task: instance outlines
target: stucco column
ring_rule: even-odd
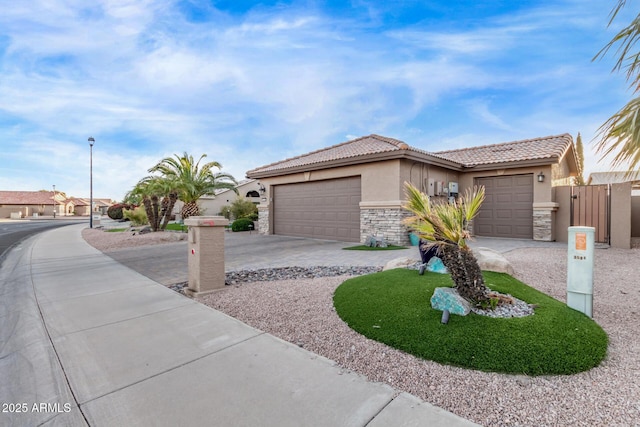
[[[188,288],[184,290],[188,296],[198,296],[207,294],[224,288],[225,284],[224,228],[230,222],[222,216],[195,216],[187,219],[183,222],[188,226]]]

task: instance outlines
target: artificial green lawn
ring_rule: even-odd
[[[355,245],[357,246],[352,246],[343,248],[343,250],[354,250],[371,251],[375,251],[394,250],[407,249],[407,247],[403,246],[388,245],[387,247],[372,247],[364,245]]]
[[[335,290],[334,304],[338,314],[351,328],[370,338],[419,357],[440,363],[487,371],[529,375],[572,374],[588,370],[598,365],[606,355],[608,337],[600,326],[583,314],[505,274],[484,271],[485,281],[491,289],[512,295],[531,304],[538,304],[534,314],[523,318],[497,319],[471,313],[467,316],[451,315],[448,324],[441,324],[442,312],[431,308],[430,299],[436,287],[452,286],[451,276],[428,272],[422,277],[414,270],[395,269],[349,279]]]

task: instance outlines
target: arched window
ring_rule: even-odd
[[[256,191],[255,190],[247,192],[246,197],[249,198],[255,198],[260,197],[259,193]]]

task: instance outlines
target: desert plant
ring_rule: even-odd
[[[244,231],[249,231],[253,225],[253,221],[247,218],[242,218],[238,219],[233,222],[231,227],[233,232]]]
[[[128,209],[131,207],[127,204],[119,203],[108,207],[107,212],[108,217],[114,220],[119,220],[123,219],[123,211],[124,209]]]
[[[243,197],[239,197],[229,205],[229,212],[232,218],[238,219],[241,218],[249,218],[253,221],[254,219],[250,217],[258,212],[257,206],[249,200]]]
[[[204,153],[196,162],[192,156],[185,152],[182,156],[174,155],[174,158],[169,157],[162,160],[148,171],[151,172],[159,172],[164,179],[172,183],[178,195],[179,199],[185,203],[182,212],[183,218],[199,215],[200,211],[197,201],[201,196],[214,194],[215,190],[222,189],[232,189],[237,193],[235,186],[237,182],[230,174],[213,172],[214,168],[221,169],[221,164],[214,161],[200,165],[201,160],[207,156]]]
[[[124,217],[130,220],[131,224],[134,226],[138,226],[145,225],[149,223],[145,209],[141,206],[131,210],[125,210],[123,213]]]
[[[405,224],[410,228],[421,238],[429,242],[427,246],[437,246],[439,256],[449,271],[456,288],[461,296],[476,304],[487,302],[489,298],[480,267],[466,241],[470,236],[466,225],[478,214],[485,195],[484,187],[474,187],[472,192],[469,188],[460,200],[449,203],[438,203],[432,204],[429,196],[425,194],[409,183],[405,183],[405,190],[407,201],[403,207],[413,215],[404,220]]]

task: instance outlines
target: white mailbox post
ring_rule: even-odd
[[[585,314],[591,318],[592,317],[593,297],[593,274],[594,260],[595,228],[591,227],[582,227],[576,226],[568,228],[568,251],[567,274],[567,305]]]

